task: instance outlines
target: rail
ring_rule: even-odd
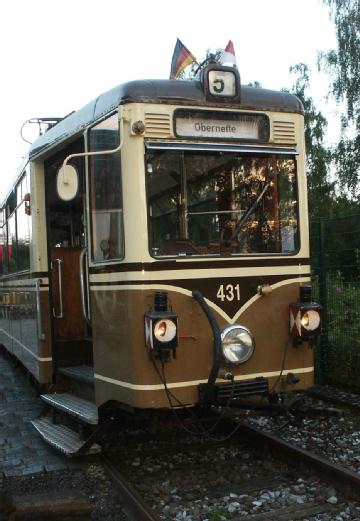
[[[116,485],[124,505],[123,510],[130,521],[160,521],[160,519],[143,500],[139,494],[124,476],[119,471],[116,467],[107,457],[103,457],[102,462],[111,477]]]
[[[335,485],[345,494],[357,500],[360,495],[360,475],[339,465],[337,465],[318,455],[296,446],[268,432],[263,431],[253,426],[241,422],[238,428],[237,434],[248,443],[253,446],[264,449],[265,446],[272,452],[274,456],[287,462],[291,461],[295,464],[304,465],[313,470],[324,479],[324,481],[331,482]],[[231,420],[229,427],[233,428],[234,422]]]

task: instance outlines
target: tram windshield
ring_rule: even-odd
[[[253,155],[230,152],[163,151],[148,151],[146,155],[146,170],[150,253],[155,257],[170,256],[208,255],[279,254],[290,254],[298,251],[298,208],[295,160],[294,156],[271,154]]]

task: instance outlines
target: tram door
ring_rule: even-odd
[[[77,146],[63,154],[52,158],[45,165],[46,197],[48,233],[48,246],[50,278],[53,344],[53,356],[55,369],[79,366],[93,366],[91,327],[85,318],[87,303],[87,287],[85,260],[83,254],[86,243],[86,224],[84,211],[85,205],[84,171],[82,158],[77,160],[76,168],[78,176],[78,189],[75,197],[70,200],[64,200],[59,197],[58,182],[58,172],[64,158],[71,153],[81,152]]]

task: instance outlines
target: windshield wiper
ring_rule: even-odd
[[[231,236],[230,240],[234,240],[241,230],[242,227],[246,224],[250,217],[253,212],[259,204],[268,189],[270,185],[270,181],[267,181],[263,189],[249,209],[244,214],[235,228]]]

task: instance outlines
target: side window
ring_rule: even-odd
[[[8,218],[8,230],[7,249],[8,265],[8,269],[9,273],[17,272],[17,252],[16,229],[16,219],[15,212]]]
[[[2,224],[4,225],[0,227],[0,274],[3,274],[7,272],[7,228],[6,224]],[[2,210],[1,214],[5,213]]]
[[[92,239],[92,257],[95,262],[99,262],[120,259],[124,256],[122,203],[121,190],[121,171],[120,152],[107,155],[89,156],[90,196]],[[119,144],[119,132],[118,115],[114,115],[92,128],[89,133],[89,151],[102,151],[115,149]]]
[[[20,206],[18,207],[16,212],[17,234],[17,251],[18,257],[17,264],[17,268],[19,271],[31,268],[30,267],[30,216],[26,212],[26,203],[22,202]]]
[[[17,184],[14,190],[7,199],[5,209],[0,212],[0,274],[9,273],[26,270],[30,268],[30,257],[31,225],[30,208],[28,200],[28,173],[25,173]]]

